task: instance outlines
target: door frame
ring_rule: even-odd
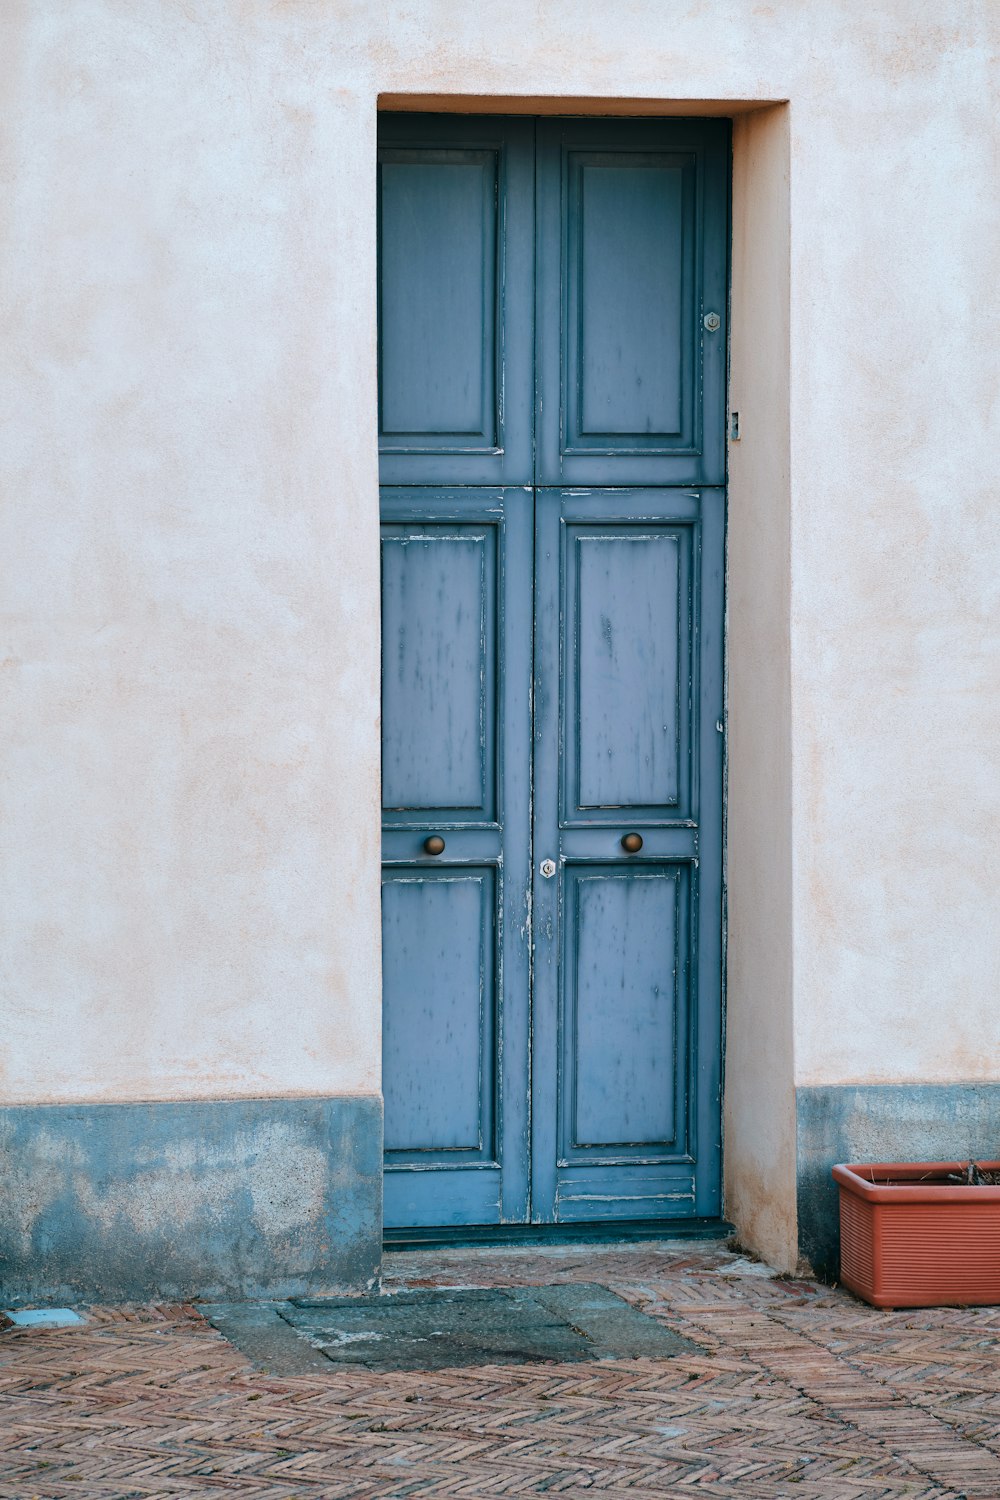
[[[614,115],[627,118],[726,117],[732,121],[728,378],[728,408],[741,414],[739,439],[728,433],[727,471],[725,676],[726,696],[723,784],[723,1208],[746,1243],[779,1267],[794,1269],[797,1259],[796,1162],[793,1045],[792,897],[790,352],[791,344],[791,137],[788,98],[635,98],[627,95],[526,97],[410,92],[380,94],[372,107],[389,112],[447,112],[459,114]],[[575,1225],[518,1229],[519,1241],[580,1239]],[[369,346],[374,346],[376,307],[371,300]],[[372,497],[373,526],[378,527],[377,480]],[[372,288],[376,282],[373,247],[369,263]],[[629,1238],[627,1229],[616,1225],[613,1238]],[[374,961],[380,963],[381,919]]]

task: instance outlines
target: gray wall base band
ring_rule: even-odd
[[[382,1111],[378,1096],[0,1108],[0,1306],[33,1301],[114,1301],[148,1299],[286,1297],[313,1293],[369,1289],[378,1277],[381,1253]]]
[[[380,1100],[372,1095],[322,1099],[0,1107],[0,1303],[48,1301],[282,1297],[370,1289],[378,1275],[381,1251],[382,1123]],[[912,1085],[807,1087],[797,1090],[799,1250],[820,1275],[836,1276],[839,1266],[838,1198],[829,1170],[836,1161],[1000,1158],[1000,1084]]]
[[[798,1216],[800,1253],[820,1275],[834,1277],[839,1273],[839,1202],[830,1167],[837,1162],[921,1161],[1000,1158],[1000,1083],[935,1085],[849,1085],[797,1089]]]

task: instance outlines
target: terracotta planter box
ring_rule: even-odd
[[[949,1175],[965,1173],[968,1162],[836,1165],[832,1173],[840,1188],[841,1276],[842,1283],[873,1306],[893,1308],[947,1305],[1000,1304],[1000,1186],[971,1186],[946,1181]],[[982,1162],[977,1165],[990,1172],[1000,1172],[999,1162]]]

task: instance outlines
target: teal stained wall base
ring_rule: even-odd
[[[944,1085],[914,1084],[829,1086],[797,1089],[798,1220],[800,1253],[820,1276],[835,1278],[839,1271],[839,1203],[830,1168],[836,1163],[994,1159],[1000,1158],[1000,1084],[957,1083]]]
[[[271,1298],[369,1290],[377,1283],[382,1247],[382,1110],[378,1096],[0,1108],[0,1306],[201,1297],[214,1299]],[[797,1090],[799,1251],[820,1275],[836,1277],[839,1267],[838,1199],[829,1169],[838,1161],[996,1158],[1000,1153],[1000,1084],[838,1086]],[[394,1242],[446,1243],[448,1233],[428,1237],[392,1235]],[[726,1227],[720,1220],[697,1224],[701,1233],[718,1233]]]
[[[192,1298],[274,1298],[371,1288],[378,1278],[382,1238],[382,1111],[379,1097],[350,1097],[0,1108],[0,1306],[39,1301],[78,1302]]]

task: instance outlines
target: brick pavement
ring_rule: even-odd
[[[816,1283],[766,1278],[718,1246],[676,1243],[664,1245],[399,1253],[389,1257],[389,1285],[517,1285],[571,1281],[599,1281],[707,1350],[663,1360],[377,1373],[331,1365],[328,1373],[279,1378],[256,1370],[190,1307],[94,1308],[85,1327],[61,1331],[8,1330],[0,1336],[0,1496],[7,1500],[134,1500],[166,1496],[266,1500],[332,1497],[529,1496],[738,1497],[742,1500],[1000,1499],[1000,1309],[878,1312]]]

